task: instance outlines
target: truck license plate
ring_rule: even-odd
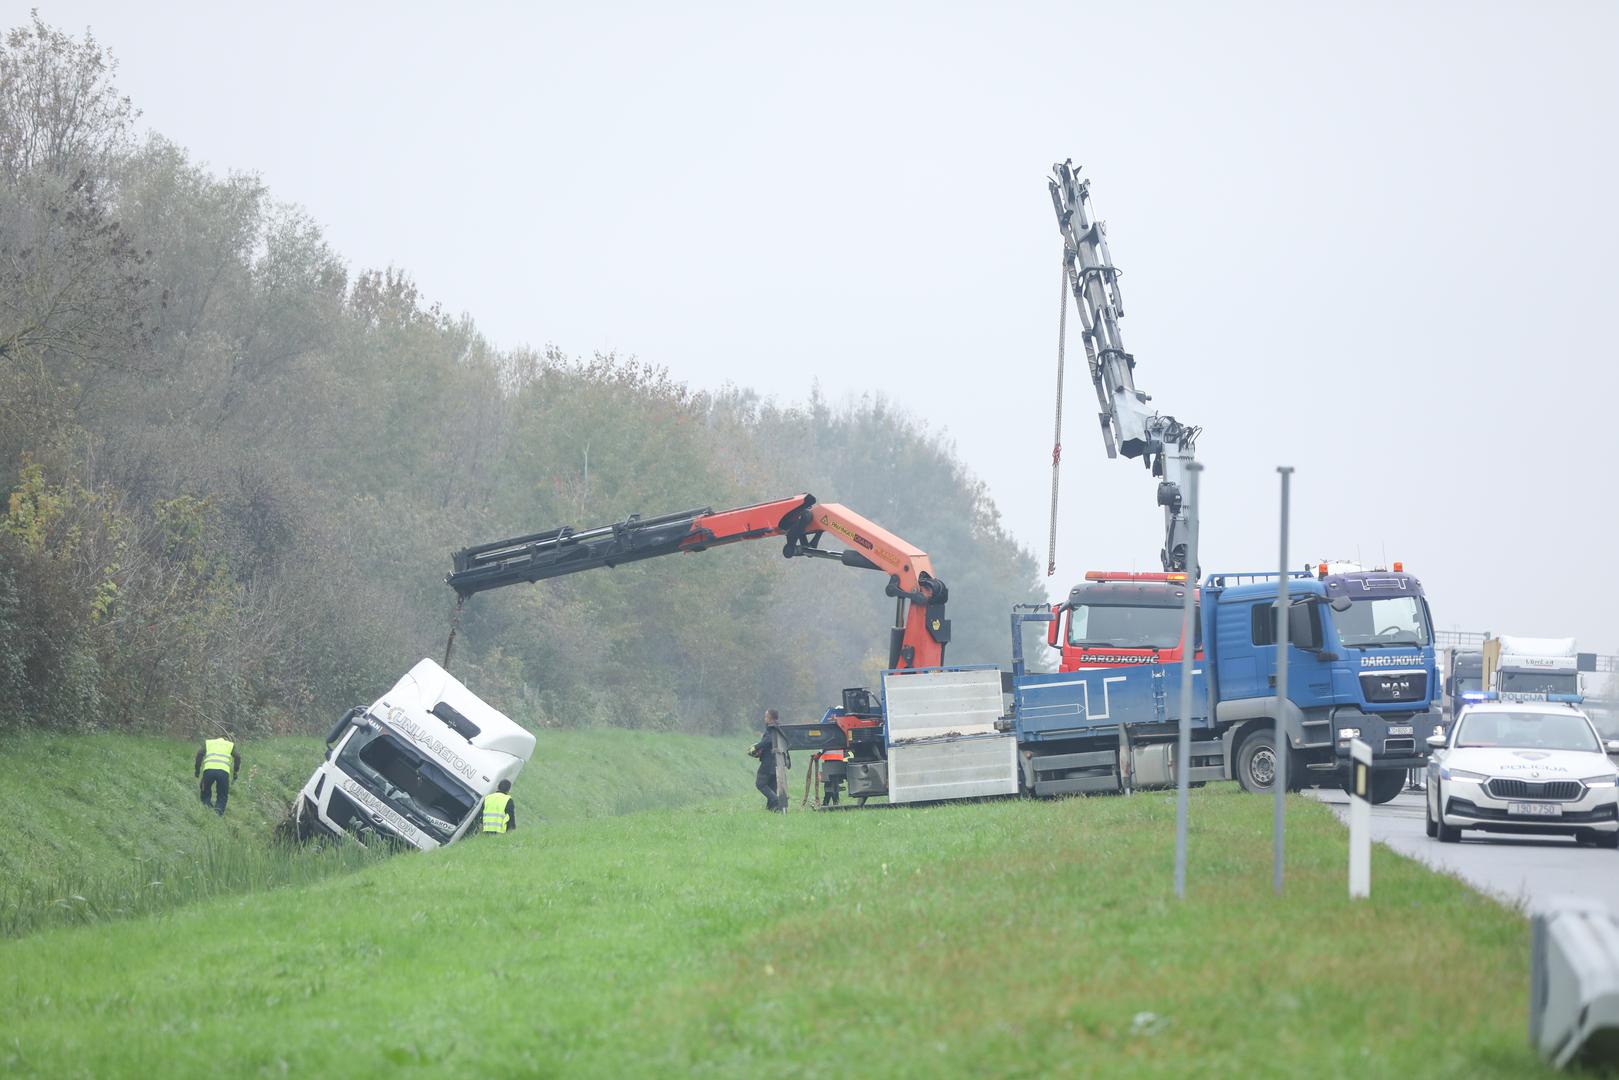
[[[1560,804],[1544,803],[1508,802],[1508,815],[1518,816],[1541,817],[1561,817],[1564,809]]]
[[[1406,736],[1414,734],[1414,728],[1410,725],[1389,726],[1387,730],[1389,736]]]

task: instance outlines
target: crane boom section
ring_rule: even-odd
[[[882,571],[890,576],[885,592],[896,600],[896,616],[890,642],[890,668],[939,666],[951,631],[944,613],[949,590],[933,573],[930,558],[918,548],[840,504],[819,502],[810,494],[716,512],[707,506],[647,519],[634,514],[620,522],[583,530],[566,527],[513,537],[463,549],[453,554],[453,570],[445,579],[462,600],[479,592],[674,554],[696,552],[747,540],[784,537],[783,556],[834,560],[851,567]],[[820,546],[828,535],[844,546],[840,550]]]
[[[465,548],[453,555],[454,568],[446,580],[461,597],[517,583],[529,583],[603,567],[611,567],[655,557],[787,533],[796,523],[805,521],[814,497],[802,495],[716,513],[705,507],[649,518],[633,515],[620,522],[580,531],[568,526]]]
[[[932,576],[932,566],[928,555],[913,545],[841,504],[820,502],[811,509],[812,532],[830,534],[846,544],[879,569],[897,579],[897,589],[908,596],[915,595],[923,598],[923,603],[932,593],[937,579]]]
[[[1100,408],[1099,420],[1108,457],[1140,458],[1158,482],[1157,501],[1165,513],[1165,539],[1161,557],[1165,571],[1186,571],[1186,523],[1182,513],[1182,480],[1200,430],[1150,407],[1151,397],[1137,388],[1134,381],[1135,358],[1126,350],[1119,325],[1124,313],[1118,282],[1119,272],[1110,259],[1104,223],[1094,219],[1089,205],[1089,180],[1080,180],[1071,160],[1055,165],[1048,185],[1064,243],[1064,262],[1070,289],[1080,315],[1085,352]]]

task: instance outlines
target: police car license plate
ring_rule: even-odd
[[[1414,734],[1414,727],[1409,725],[1388,726],[1387,733],[1391,736],[1406,736]]]
[[[1541,817],[1561,817],[1564,809],[1560,804],[1545,803],[1509,802],[1507,810],[1509,815],[1518,816]]]

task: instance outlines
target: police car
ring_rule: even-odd
[[[1619,740],[1603,741],[1587,715],[1569,701],[1481,701],[1464,706],[1448,733],[1428,739],[1433,752],[1427,771],[1427,834],[1449,844],[1459,840],[1464,829],[1498,833],[1561,834],[1598,847],[1619,848],[1619,792],[1614,761],[1607,755],[1619,755]]]

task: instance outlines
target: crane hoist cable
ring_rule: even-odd
[[[1067,310],[1068,266],[1069,256],[1065,247],[1059,278],[1059,337],[1057,349],[1057,371],[1054,442],[1052,454],[1052,477],[1047,577],[1054,576],[1056,569],[1056,554],[1058,523],[1059,477],[1062,442],[1062,426]]]

